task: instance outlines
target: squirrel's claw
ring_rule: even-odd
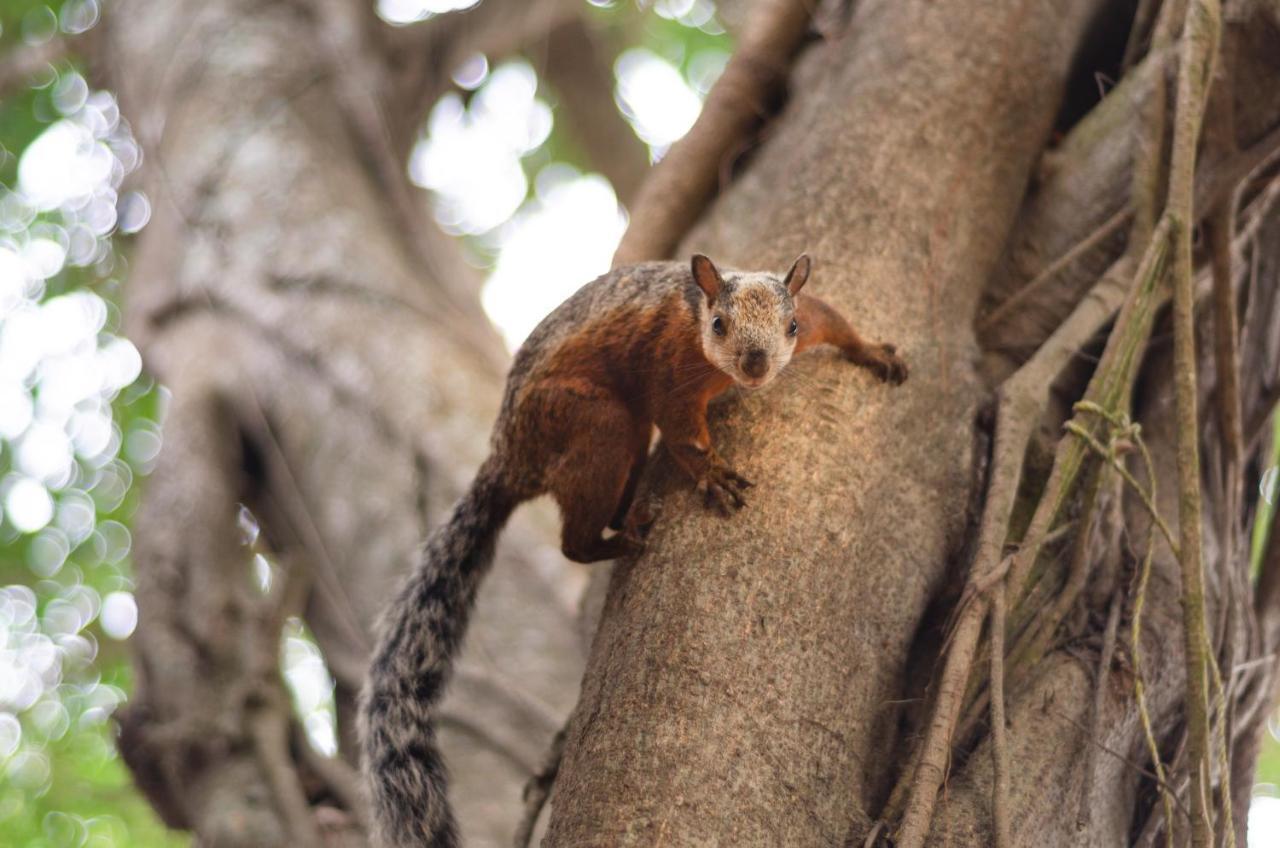
[[[619,558],[632,557],[637,557],[644,553],[646,549],[646,543],[645,539],[636,535],[630,531],[626,531],[617,538],[621,539],[625,549]]]
[[[865,364],[881,381],[895,385],[899,385],[905,381],[909,374],[909,369],[905,361],[897,355],[895,345],[885,343],[879,346],[871,355],[869,359]]]
[[[697,485],[697,491],[702,494],[707,507],[716,509],[723,515],[728,516],[745,506],[745,501],[740,492],[753,484],[727,467],[712,467]]]
[[[649,501],[633,503],[626,519],[623,532],[627,535],[642,542],[647,538],[658,517],[658,511],[653,503]]]

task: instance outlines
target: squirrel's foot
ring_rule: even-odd
[[[907,379],[909,372],[906,362],[898,356],[894,345],[887,343],[867,348],[853,360],[859,365],[868,369],[882,381],[897,385],[903,383]]]
[[[622,531],[626,536],[642,541],[647,538],[658,516],[658,511],[651,501],[635,502],[629,511]]]
[[[696,488],[703,496],[707,507],[716,509],[726,516],[746,505],[741,492],[755,484],[726,465],[713,465],[698,482]]]
[[[646,550],[646,543],[643,537],[628,529],[614,538],[621,542],[623,549],[619,554],[617,558],[635,557],[640,555]]]

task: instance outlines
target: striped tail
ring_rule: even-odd
[[[496,459],[490,456],[446,522],[429,537],[420,565],[382,616],[379,641],[361,700],[360,722],[365,778],[371,797],[374,844],[383,848],[455,848],[458,842],[457,828],[446,798],[446,773],[437,744],[431,715],[445,687],[481,581],[493,561],[496,539],[518,501],[504,488]]]

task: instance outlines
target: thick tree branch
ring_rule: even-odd
[[[381,111],[398,102],[386,84],[387,60],[361,25],[367,11],[340,0],[304,4],[132,0],[113,7],[106,25],[113,87],[147,151],[142,177],[155,211],[131,254],[127,322],[151,372],[174,395],[163,451],[134,531],[140,622],[132,641],[142,680],[122,721],[128,762],[172,820],[211,844],[259,848],[337,840],[334,809],[357,797],[341,770],[326,770],[293,741],[287,696],[277,702],[261,681],[279,681],[279,626],[216,603],[233,592],[257,597],[234,528],[235,502],[251,503],[267,537],[280,540],[315,586],[301,610],[338,678],[339,720],[347,720],[365,659],[361,646],[376,615],[429,530],[483,456],[488,440],[476,422],[491,420],[498,405],[502,350],[475,300],[474,272],[427,216],[401,214],[410,195],[392,124]],[[517,767],[465,732],[444,727],[439,736],[454,773],[464,831],[473,841],[508,836],[518,814],[492,802],[506,790],[513,796],[566,709],[581,670],[572,634],[544,626],[561,607],[549,584],[569,577],[561,560],[544,555],[540,538],[516,521],[477,604],[477,630],[463,658],[520,680],[548,710],[514,708],[461,678],[443,708],[507,731],[523,755]],[[248,480],[209,486],[200,470],[225,453]],[[360,811],[353,808],[340,832],[344,845],[359,842]],[[226,400],[229,422],[198,402],[211,393]],[[240,657],[250,643],[271,662]],[[349,727],[340,727],[341,751],[349,754]]]
[[[733,57],[709,94],[696,122],[683,139],[676,142],[644,183],[631,211],[631,222],[614,257],[614,267],[644,261],[667,258],[718,191],[725,158],[742,145],[770,113],[770,104],[786,79],[791,60],[810,25],[810,3],[793,0],[757,0]]]

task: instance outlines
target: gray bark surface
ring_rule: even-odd
[[[909,383],[893,391],[821,353],[793,364],[791,377],[758,396],[731,399],[721,406],[712,437],[727,460],[758,485],[747,509],[728,522],[708,513],[666,465],[658,478],[663,510],[645,556],[616,569],[570,731],[551,818],[549,844],[558,846],[679,844],[836,845],[864,830],[888,791],[903,746],[896,733],[905,662],[927,606],[964,541],[975,411],[985,394],[973,371],[978,349],[969,320],[1004,241],[1033,162],[1048,135],[1077,41],[1098,4],[862,2],[846,35],[813,48],[792,79],[793,98],[761,153],[684,244],[738,267],[780,267],[804,250],[816,259],[812,286],[872,338],[894,342],[913,368]]]

